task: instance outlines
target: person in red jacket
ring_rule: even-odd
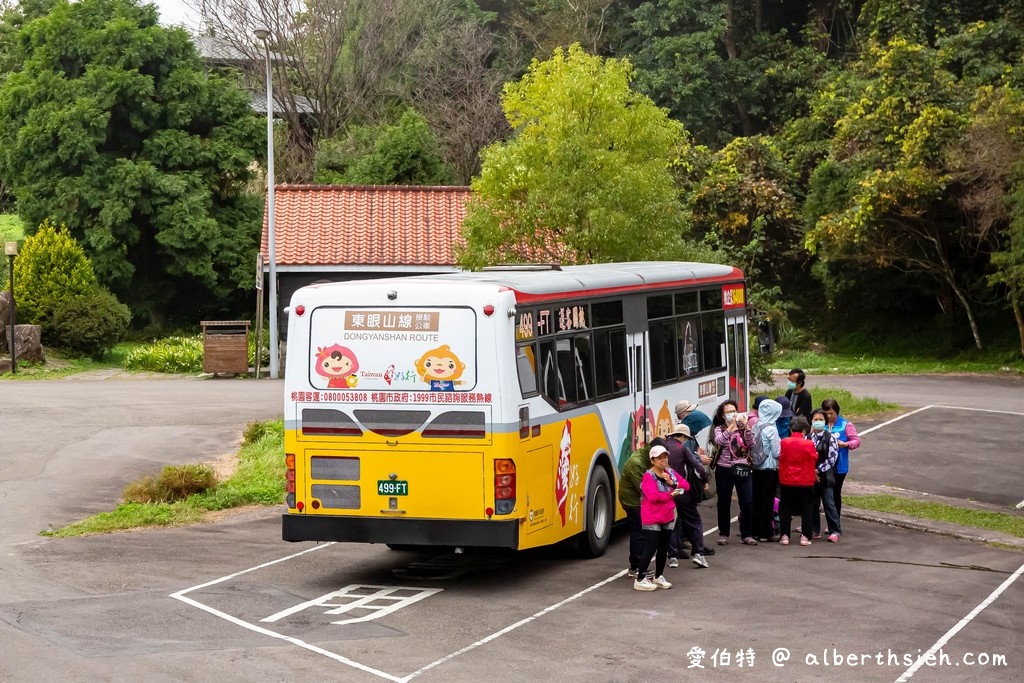
[[[800,514],[803,532],[809,533],[813,525],[812,505],[816,500],[814,493],[816,470],[818,455],[813,443],[805,438],[810,425],[805,417],[795,416],[790,423],[791,436],[781,440],[781,453],[779,459],[779,473],[780,491],[779,514],[781,533],[780,545],[788,545],[790,541],[791,521],[794,514]],[[801,535],[800,546],[811,546],[811,540],[805,535]]]

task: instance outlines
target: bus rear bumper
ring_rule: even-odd
[[[289,542],[312,541],[329,541],[434,546],[486,547],[517,549],[519,544],[519,520],[451,520],[320,516],[286,513],[282,515],[282,539]]]

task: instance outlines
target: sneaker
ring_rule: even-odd
[[[811,540],[810,540],[804,536],[801,536],[800,545],[803,546],[808,546],[812,545],[812,544]]]
[[[815,539],[816,540],[821,538],[821,534],[819,533],[813,533],[811,537],[811,539]]]
[[[742,539],[742,543],[746,545],[753,546],[757,546],[759,542],[752,537],[746,537]]]
[[[636,579],[638,574],[638,570],[633,568],[630,568],[627,572],[627,577]]]
[[[703,554],[695,554],[692,559],[692,563],[699,568],[708,568],[708,563]]]
[[[657,576],[653,581],[653,583],[657,588],[662,589],[672,589],[672,584],[666,580],[664,576]]]
[[[838,543],[840,539],[840,535],[837,533],[832,533],[827,537],[827,541],[833,543]]]
[[[760,543],[768,543],[770,539],[767,537],[757,537],[756,540]]]
[[[789,536],[787,535],[782,535],[779,542],[782,545],[789,545],[790,541]]]
[[[643,579],[639,579],[634,582],[634,590],[639,591],[653,591],[657,590],[658,586],[649,579],[645,577]]]
[[[705,546],[702,553],[699,553],[705,556],[712,556],[714,555],[716,551],[715,551],[714,547],[709,547]]]
[[[719,536],[717,543],[718,545],[723,546],[728,544],[729,540],[727,536]]]
[[[678,568],[679,564],[679,562],[677,558],[673,557],[668,559],[668,567],[671,568]]]

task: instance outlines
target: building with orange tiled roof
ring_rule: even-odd
[[[280,309],[287,307],[294,292],[302,286],[318,282],[454,272],[460,270],[455,264],[455,246],[462,241],[460,231],[471,189],[464,186],[355,186],[333,185],[275,185],[275,243]],[[261,243],[263,262],[268,265],[268,234],[265,214]]]

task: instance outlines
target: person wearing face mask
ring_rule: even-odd
[[[849,470],[849,452],[860,447],[860,439],[853,424],[840,415],[840,405],[833,399],[827,399],[822,402],[821,407],[825,414],[829,429],[836,439],[839,450],[836,469],[836,484],[834,488],[834,499],[837,513],[841,518],[842,504],[842,487]]]
[[[717,504],[719,534],[718,545],[726,545],[729,539],[732,491],[735,485],[739,502],[739,523],[742,542],[746,545],[756,546],[757,542],[753,536],[751,462],[749,453],[754,443],[754,437],[747,423],[747,415],[738,411],[738,404],[730,398],[718,406],[713,419],[713,440],[720,450],[715,475],[718,499]]]
[[[788,373],[787,390],[784,395],[790,402],[790,406],[794,416],[800,416],[809,417],[813,408],[811,393],[805,388],[806,374],[802,369],[794,368]]]
[[[819,502],[824,509],[828,530],[828,542],[838,542],[841,534],[840,518],[834,502],[835,469],[839,450],[837,440],[828,429],[826,416],[823,410],[818,409],[811,413],[811,430],[807,437],[814,443],[818,456],[815,492],[816,496],[815,511]],[[813,519],[812,538],[816,539],[821,537],[821,527],[820,516],[815,512]],[[804,534],[808,530],[803,529]]]

